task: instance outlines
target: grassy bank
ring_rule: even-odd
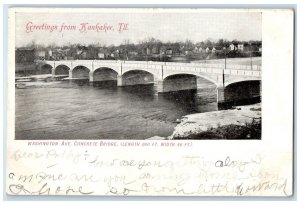
[[[174,140],[187,139],[197,140],[214,139],[212,140],[225,139],[231,140],[238,139],[261,139],[261,119],[257,120],[254,120],[250,123],[245,123],[245,125],[230,125],[220,126],[216,128],[210,128],[206,131],[200,132],[201,133],[197,133],[189,132],[191,133],[184,137],[178,137],[178,136],[173,138]]]

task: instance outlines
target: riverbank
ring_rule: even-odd
[[[180,123],[175,127],[174,132],[170,136],[166,138],[154,137],[149,139],[155,140],[162,139],[178,140],[185,139],[195,140],[200,139],[215,139],[213,140],[222,139],[261,139],[261,103],[256,103],[258,104],[243,106],[238,106],[232,109],[227,110],[223,110],[210,112],[187,115],[182,118]]]
[[[181,123],[176,126],[174,131],[172,135],[167,138],[170,139],[261,139],[261,103],[252,105],[235,107],[234,109],[217,111],[197,114],[187,115],[182,118]]]

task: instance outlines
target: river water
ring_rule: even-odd
[[[16,139],[24,140],[33,139],[146,139],[155,136],[165,137],[171,135],[178,121],[185,115],[193,113],[205,112],[217,110],[217,103],[216,86],[208,81],[204,81],[200,88],[196,90],[191,90],[175,92],[164,94],[155,94],[155,85],[141,85],[121,87],[117,87],[115,81],[109,81],[91,85],[86,81],[55,81],[53,82],[28,82],[26,88],[22,89],[16,89],[15,95],[16,99],[15,128]]]

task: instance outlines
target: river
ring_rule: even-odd
[[[171,135],[178,121],[182,116],[193,113],[214,111],[218,109],[217,106],[216,86],[208,81],[203,82],[200,89],[175,92],[164,94],[155,94],[155,85],[141,85],[122,87],[117,87],[115,81],[109,81],[91,85],[86,81],[55,81],[53,82],[28,82],[26,88],[22,89],[16,89],[15,95],[16,99],[15,128],[15,138],[19,140],[41,139],[146,139],[155,136],[167,137]]]

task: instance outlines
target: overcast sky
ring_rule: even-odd
[[[16,47],[25,46],[33,41],[39,44],[50,45],[48,44],[64,45],[71,43],[91,44],[98,43],[108,45],[118,45],[128,38],[132,43],[136,43],[151,36],[164,42],[184,41],[187,39],[197,42],[209,39],[216,40],[221,38],[229,40],[262,40],[262,17],[260,12],[202,12],[198,13],[190,12],[185,13],[181,12],[171,13],[154,12],[150,10],[146,13],[125,12],[121,13],[42,13],[16,13]],[[80,32],[81,23],[87,23],[90,25],[103,25],[112,26],[113,30],[105,32],[103,31],[94,31]],[[32,30],[32,32],[28,32],[27,25],[42,25],[57,26],[57,29],[52,32],[48,30]],[[128,30],[122,32],[118,32],[119,23],[124,23],[128,24]],[[61,30],[61,24],[76,26],[76,30]]]

